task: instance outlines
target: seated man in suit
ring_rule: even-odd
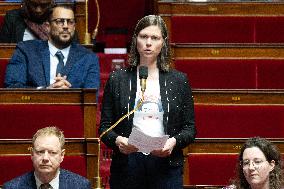
[[[48,39],[48,35],[45,23],[46,19],[47,20],[50,9],[53,6],[54,2],[53,0],[23,0],[23,4],[21,8],[8,11],[5,16],[3,25],[0,31],[0,43],[17,43],[21,41],[29,40],[34,39],[41,39],[46,40]]]
[[[98,59],[95,54],[74,41],[75,25],[74,13],[71,6],[64,5],[58,5],[53,8],[48,20],[47,26],[49,33],[49,41],[37,40],[32,40],[19,42],[10,61],[7,66],[4,85],[9,88],[91,88],[99,88],[100,80]]]
[[[31,155],[31,159],[33,163],[34,171],[24,174],[20,176],[9,181],[3,185],[3,189],[91,189],[91,185],[89,181],[85,178],[79,175],[66,170],[60,168],[60,165],[64,158],[65,151],[64,147],[65,139],[63,132],[56,127],[46,127],[38,130],[34,135],[32,141]]]

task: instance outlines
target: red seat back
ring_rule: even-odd
[[[187,73],[192,88],[221,89],[219,88],[226,89],[248,89],[246,88],[255,89],[256,87],[256,60],[229,60],[225,59],[213,60],[212,59],[208,60],[201,60],[196,59],[194,60],[175,60],[175,68],[180,71]]]
[[[190,185],[224,185],[224,186],[229,184],[229,180],[234,178],[236,174],[235,172],[237,164],[238,155],[234,154],[191,154],[188,156],[189,170],[189,181]]]
[[[258,136],[266,138],[284,138],[284,106],[264,105],[261,106],[257,105],[195,105],[195,113],[197,133],[197,138],[247,138],[251,137]]]
[[[9,59],[0,59],[0,88],[3,88],[4,87],[4,83],[6,68],[9,61]],[[1,24],[0,26],[1,28]]]
[[[226,16],[171,16],[171,38],[172,42],[177,43],[250,43],[254,42],[254,23],[255,19],[252,17]]]
[[[31,138],[34,133],[40,128],[48,126],[56,126],[63,130],[66,138],[84,138],[84,123],[83,112],[82,107],[78,106],[50,105],[34,105],[30,104],[26,105],[8,105],[2,104],[0,107],[0,112],[1,122],[0,127],[1,131],[0,134],[0,138],[4,139],[11,138]]]

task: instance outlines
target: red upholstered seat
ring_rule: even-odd
[[[269,60],[265,61],[263,60],[259,60],[257,68],[258,76],[257,87],[260,89],[284,89],[283,75],[284,69],[284,60]],[[282,34],[284,37],[283,33]]]
[[[284,30],[284,18],[283,16],[279,16],[275,17],[276,16],[272,17],[258,17],[256,21],[255,28],[255,41],[258,43],[283,43],[284,41],[284,34],[283,36]]]
[[[107,80],[110,72],[117,69],[125,67],[125,66],[127,63],[127,54],[109,54],[99,53],[97,54],[99,58],[100,68],[101,80]]]
[[[0,156],[0,171],[1,169],[0,185],[4,184],[3,183],[8,181],[29,171],[33,170],[31,158],[28,154],[27,156]],[[86,161],[85,157],[81,156],[65,156],[64,160],[61,166],[63,168],[71,171],[86,177],[87,176],[86,169],[87,171],[86,165]]]
[[[32,164],[30,156],[0,156],[0,171],[1,169],[0,185],[1,185],[5,182],[23,174],[26,172],[31,171],[32,169]]]
[[[191,154],[188,156],[189,172],[189,181],[190,185],[227,185],[229,184],[229,180],[234,178],[236,174],[235,173],[236,168],[237,164],[238,155],[236,154]]]
[[[284,43],[284,38],[283,34],[284,30],[284,16],[270,16],[272,17],[267,16],[263,17],[259,16],[212,16],[191,16],[171,16],[171,24],[172,22],[171,30],[172,42],[179,43]]]
[[[197,133],[197,138],[246,138],[255,136],[259,136],[267,138],[284,138],[284,106],[256,105],[195,105],[195,113]]]
[[[172,42],[177,43],[254,43],[254,27],[255,17],[223,16],[171,16],[171,38]]]
[[[9,59],[0,59],[0,88],[3,88],[4,86],[4,81],[5,77],[6,67],[9,61]]]
[[[31,138],[34,133],[40,128],[53,125],[58,127],[64,130],[65,137],[70,138],[80,138],[84,137],[84,126],[83,111],[80,106],[48,105],[1,105],[0,108],[1,122],[0,127],[1,131],[0,134],[0,138],[4,139],[11,138]]]
[[[4,16],[2,15],[0,15],[0,28],[1,28],[4,21]]]
[[[196,59],[194,60],[175,60],[175,68],[183,72],[187,73],[190,83],[192,88],[196,88],[219,89],[221,88],[226,89],[247,89],[245,88],[256,89],[256,65],[258,60],[237,60],[239,59],[231,60],[222,59],[216,60],[201,60]]]

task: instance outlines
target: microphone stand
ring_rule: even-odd
[[[123,120],[127,117],[134,113],[136,111],[141,107],[144,100],[144,91],[142,91],[142,97],[136,107],[131,111],[123,116],[116,122],[110,127],[99,136],[98,141],[98,152],[97,169],[97,177],[95,177],[95,185],[96,185],[94,189],[104,189],[101,186],[100,168],[100,162],[101,146],[101,139],[103,136],[114,128]]]

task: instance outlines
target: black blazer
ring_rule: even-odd
[[[169,159],[169,163],[174,166],[183,164],[183,158],[182,149],[194,141],[196,133],[195,125],[193,99],[192,94],[187,78],[185,74],[174,70],[167,72],[160,71],[159,75],[160,91],[161,99],[164,112],[163,118],[163,122],[165,133],[171,137],[176,137],[176,145]],[[106,83],[102,105],[101,120],[99,131],[101,133],[111,126],[113,124],[121,117],[126,114],[134,108],[136,92],[137,90],[137,75],[136,68],[122,69],[112,73]],[[120,159],[117,161],[127,161],[127,156],[121,153],[115,143],[117,136],[129,137],[132,129],[134,115],[132,114],[129,118],[125,118],[119,125],[105,135],[102,139],[103,142],[114,150],[114,155],[113,159]]]
[[[3,43],[17,43],[23,40],[23,37],[26,26],[27,28],[25,21],[24,22],[23,10],[21,9],[14,9],[16,10],[11,10],[6,12],[6,14],[4,18],[4,22],[2,27],[0,31],[0,42]]]

